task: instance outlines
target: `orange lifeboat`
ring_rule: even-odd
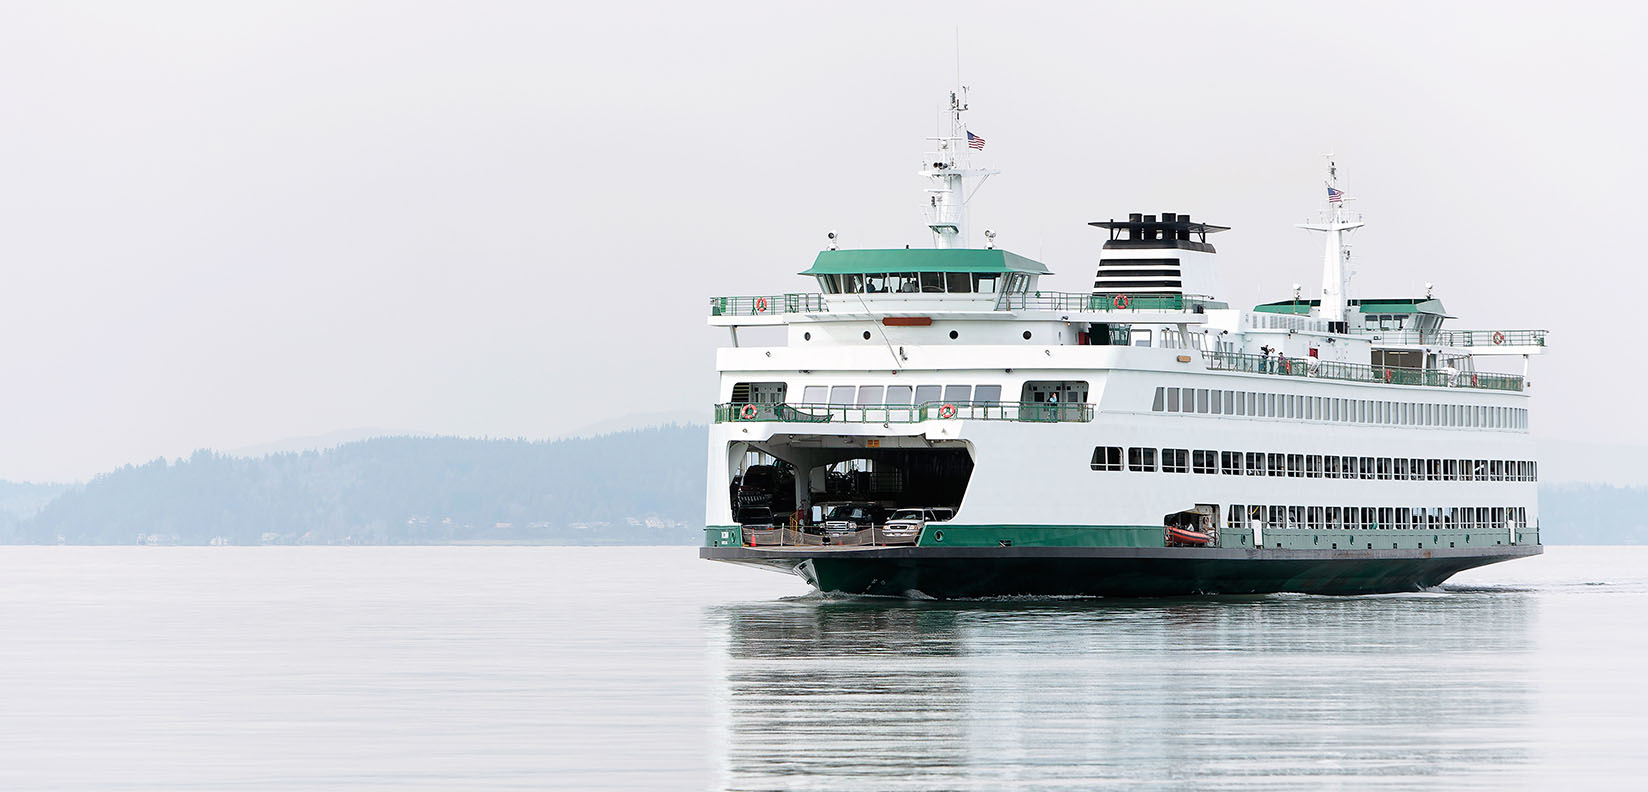
[[[1208,544],[1212,538],[1209,534],[1181,527],[1169,526],[1166,529],[1166,540],[1171,545],[1181,545],[1204,546]]]

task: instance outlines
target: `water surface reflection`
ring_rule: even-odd
[[[996,788],[1006,785],[1076,788],[1110,785],[1212,788],[1296,786],[1404,787],[1447,780],[1454,786],[1500,787],[1515,778],[1528,753],[1514,738],[1534,713],[1526,663],[1535,608],[1525,592],[1489,590],[1358,598],[1274,597],[1135,601],[933,602],[804,599],[711,607],[705,612],[712,633],[722,635],[724,784],[731,788]]]

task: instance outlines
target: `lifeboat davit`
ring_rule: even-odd
[[[1166,536],[1169,543],[1173,544],[1203,546],[1208,544],[1212,538],[1209,534],[1181,527],[1167,526],[1166,531]]]

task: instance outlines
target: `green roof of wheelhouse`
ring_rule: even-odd
[[[905,249],[837,250],[821,251],[811,268],[799,274],[812,276],[821,275],[900,273],[1013,273],[1051,274],[1048,268],[1039,262],[1000,249]]]

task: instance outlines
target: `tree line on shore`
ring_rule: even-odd
[[[696,543],[702,537],[704,427],[672,425],[585,438],[543,441],[418,437],[385,437],[351,443],[327,450],[243,458],[202,450],[185,459],[126,466],[60,492],[31,514],[7,512],[0,518],[0,540],[30,544],[129,544],[147,541],[182,544],[348,543],[407,544],[482,541],[606,544]]]

